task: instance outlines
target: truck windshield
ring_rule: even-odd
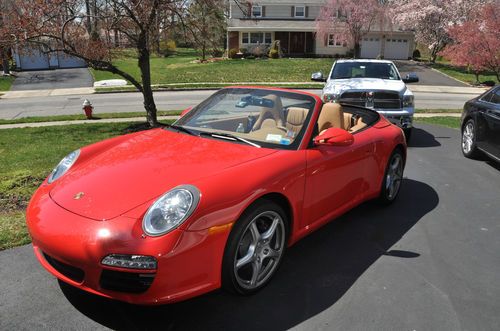
[[[374,78],[394,80],[400,80],[399,76],[396,69],[392,63],[368,62],[337,62],[334,67],[331,77],[333,79],[363,78]]]

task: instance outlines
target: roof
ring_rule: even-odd
[[[341,63],[348,62],[363,62],[380,63],[393,63],[393,61],[387,60],[366,59],[340,59],[335,62]]]

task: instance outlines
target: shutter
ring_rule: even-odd
[[[267,15],[265,13],[267,12],[265,11],[266,7],[264,6],[262,6],[261,9],[261,16],[264,17]]]
[[[295,6],[291,6],[291,17],[294,17],[295,15]]]
[[[308,15],[308,6],[305,6],[305,16],[307,19]]]
[[[328,45],[328,34],[325,34],[324,37],[324,46],[327,47]]]
[[[252,16],[252,5],[253,4],[249,3],[247,5],[248,9],[247,7],[247,16],[250,17]]]

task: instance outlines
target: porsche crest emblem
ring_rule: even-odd
[[[76,200],[78,200],[82,198],[85,194],[84,192],[79,192],[75,194],[73,198]]]

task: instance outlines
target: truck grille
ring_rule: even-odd
[[[401,109],[401,101],[398,92],[379,91],[375,91],[373,94],[373,108],[378,109]],[[366,107],[367,103],[368,95],[369,91],[348,91],[341,94],[339,101],[343,103],[349,104],[357,106]]]

